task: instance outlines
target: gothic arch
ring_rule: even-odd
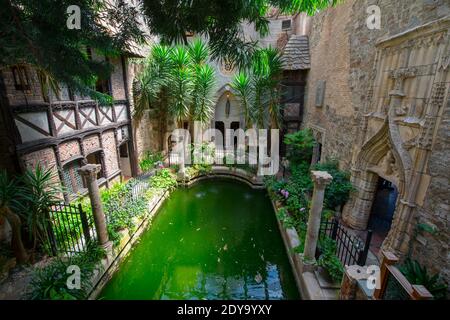
[[[405,190],[405,185],[408,185],[409,181],[409,175],[411,159],[407,151],[399,144],[394,143],[389,124],[387,119],[381,129],[370,139],[366,142],[357,156],[356,165],[356,169],[361,172],[368,171],[375,173],[381,177],[396,184],[400,194],[403,194]]]
[[[399,193],[399,199],[405,198],[408,184],[409,183],[410,157],[407,151],[403,149],[402,143],[395,143],[397,140],[396,134],[392,134],[391,125],[387,119],[376,134],[365,143],[358,155],[354,166],[352,177],[352,182],[356,190],[351,199],[344,210],[343,218],[345,222],[353,228],[363,230],[367,228],[373,202],[377,188],[378,178],[381,177],[393,183],[397,186]]]

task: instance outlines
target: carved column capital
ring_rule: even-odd
[[[100,172],[101,168],[101,165],[97,164],[87,164],[77,170],[81,176],[85,177],[86,178],[90,180],[88,181],[96,181],[98,172]]]
[[[311,171],[311,177],[314,183],[314,186],[319,189],[325,189],[326,186],[330,184],[333,178],[328,172],[322,171]]]

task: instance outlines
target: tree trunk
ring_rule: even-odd
[[[12,233],[11,246],[17,261],[19,264],[27,262],[29,258],[22,241],[21,230],[21,222],[19,216],[11,211],[7,206],[2,209],[4,215],[8,221],[11,227]]]

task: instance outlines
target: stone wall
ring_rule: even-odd
[[[353,121],[354,109],[351,102],[352,98],[351,90],[348,85],[350,77],[349,73],[350,65],[349,57],[350,53],[350,47],[348,22],[352,20],[352,6],[354,1],[347,1],[337,7],[320,13],[313,18],[312,27],[310,38],[311,68],[308,77],[307,83],[304,119],[304,126],[316,128],[315,130],[323,129],[327,130],[323,136],[322,159],[335,157],[340,159],[342,167],[349,169],[351,157],[352,140],[355,134],[355,127]],[[323,103],[321,107],[316,107],[316,91],[320,80],[325,81],[325,90]]]
[[[444,111],[443,119],[437,133],[437,137],[429,163],[429,173],[431,180],[425,198],[423,206],[419,207],[418,212],[418,223],[424,224],[430,226],[437,231],[435,233],[431,233],[417,229],[418,234],[415,242],[412,243],[412,256],[428,266],[429,269],[434,272],[440,272],[450,282],[450,231],[450,170],[449,155],[450,145],[450,98]]]
[[[386,71],[402,67],[402,53],[397,56],[398,61],[388,60],[384,66],[382,58],[389,56],[389,45],[403,52],[405,47],[419,41],[433,41],[428,27],[420,27],[428,24],[445,26],[447,22],[435,23],[438,19],[445,20],[450,14],[450,3],[445,0],[411,0],[401,1],[379,0],[347,0],[336,7],[328,9],[314,16],[310,35],[311,65],[305,102],[304,127],[310,127],[322,133],[322,159],[329,157],[339,158],[342,169],[352,170],[353,182],[364,184],[364,174],[358,173],[357,168],[363,146],[380,131],[387,119],[386,110],[391,107],[390,92],[396,84],[393,79],[387,80]],[[390,121],[388,144],[387,150],[395,145],[411,158],[410,171],[402,173],[407,177],[402,194],[409,195],[409,199],[400,199],[397,207],[402,207],[401,213],[396,212],[390,238],[387,244],[388,249],[397,248],[404,256],[410,255],[434,271],[440,271],[446,280],[450,282],[450,254],[448,250],[450,224],[449,201],[450,197],[448,156],[449,144],[449,67],[444,53],[449,48],[449,32],[445,33],[440,42],[423,45],[424,49],[411,49],[429,56],[421,57],[413,52],[407,60],[409,65],[420,67],[416,79],[403,82],[406,99],[400,99],[403,109],[405,102],[422,100],[414,109],[408,104],[409,110],[395,110],[396,121]],[[381,8],[381,30],[370,30],[366,25],[367,7],[375,4]],[[438,82],[447,83],[442,101],[436,105],[436,112],[430,124],[426,124],[426,116],[433,112],[433,94],[431,84]],[[375,167],[392,161],[398,165],[401,163],[399,154],[384,156],[380,153],[374,164],[373,172],[382,176],[384,168]],[[316,107],[316,89],[320,80],[327,82],[322,107]],[[421,149],[419,138],[429,129],[430,148]],[[429,63],[441,64],[440,69],[431,69],[429,81],[421,70]],[[421,112],[417,126],[406,123]],[[399,127],[400,135],[392,139],[393,126]],[[423,224],[437,230],[431,233],[421,230]],[[425,48],[433,45],[440,49],[431,53]],[[388,42],[385,49],[379,47],[381,38]],[[403,39],[409,37],[413,40],[401,46]],[[354,204],[351,199],[347,209],[351,211]],[[413,38],[424,34],[424,40]],[[389,40],[393,35],[399,39]],[[407,192],[416,188],[418,192]],[[425,163],[423,170],[419,163]]]

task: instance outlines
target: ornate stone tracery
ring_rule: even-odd
[[[448,92],[450,79],[448,49],[450,45],[449,33],[450,27],[450,18],[446,18],[378,42],[373,81],[364,116],[365,121],[359,134],[360,151],[353,157],[352,182],[357,189],[344,209],[343,218],[346,223],[357,229],[366,229],[370,216],[379,176],[397,186],[399,193],[395,214],[391,229],[383,247],[401,256],[407,252],[413,232],[417,210],[417,198],[421,198],[426,186],[418,186],[424,181],[430,181],[422,178],[427,174],[428,155],[431,151],[436,130]]]

